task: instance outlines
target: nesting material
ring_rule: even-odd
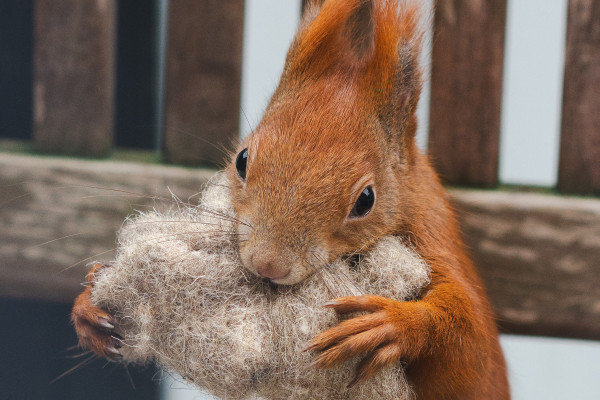
[[[92,299],[95,304],[110,311],[119,322],[118,329],[125,342],[122,352],[126,361],[139,363],[154,362],[177,372],[187,380],[223,399],[411,399],[411,392],[400,364],[387,368],[371,379],[349,389],[345,388],[353,377],[356,359],[334,369],[320,370],[310,366],[315,354],[303,351],[315,335],[338,324],[340,320],[332,310],[321,307],[327,301],[344,295],[376,294],[400,300],[415,296],[428,282],[429,270],[426,263],[395,237],[384,238],[373,250],[356,261],[339,260],[297,285],[272,287],[245,270],[238,258],[233,214],[226,177],[220,173],[208,184],[199,207],[181,206],[170,211],[141,214],[127,220],[118,235],[119,249],[112,267],[102,269],[96,276]]]

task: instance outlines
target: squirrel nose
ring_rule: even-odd
[[[282,279],[286,277],[290,274],[290,270],[280,267],[275,263],[271,261],[261,262],[254,265],[258,274],[262,277],[267,278],[271,280],[275,280]]]

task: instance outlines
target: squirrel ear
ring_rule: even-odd
[[[361,60],[367,58],[373,54],[375,47],[373,9],[373,4],[371,0],[360,0],[355,9],[352,11],[345,24],[343,35],[346,47],[357,60]]]
[[[409,72],[416,67],[414,57],[418,57],[423,32],[418,23],[421,8],[419,0],[376,1],[372,0],[313,0],[308,3],[300,27],[287,56],[283,80],[289,82],[300,82],[332,72],[339,75],[350,74],[353,79],[372,78],[368,85],[372,88],[384,86],[389,90],[398,79],[405,81],[415,77]]]
[[[285,78],[293,80],[317,76],[336,68],[344,71],[365,65],[373,56],[375,52],[375,30],[374,5],[372,0],[351,0],[323,1],[315,0],[307,4],[300,28],[288,53],[285,70]]]
[[[306,10],[298,32],[288,54],[280,87],[301,87],[304,83],[314,81],[322,77],[341,77],[343,81],[351,83],[368,111],[379,116],[389,137],[406,136],[409,140],[414,134],[410,121],[415,111],[421,88],[421,75],[419,59],[425,26],[422,22],[424,8],[421,0],[312,0]]]

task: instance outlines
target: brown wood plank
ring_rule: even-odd
[[[446,182],[454,184],[493,187],[497,183],[503,60],[506,8],[506,0],[444,0],[437,3],[434,19],[434,34],[432,55],[431,93],[429,131],[429,151],[438,171]]]
[[[168,200],[158,203],[169,204],[170,195],[167,186],[184,200],[198,191],[213,171],[130,163],[87,161],[0,154],[0,296],[38,298],[70,302],[81,289],[87,268],[84,264],[93,260],[106,261],[112,259],[112,250],[115,246],[115,233],[125,217],[136,209],[144,209],[156,204],[149,196],[162,195]],[[460,210],[467,242],[483,277],[503,332],[573,337],[600,340],[600,214],[600,199],[583,199],[531,193],[469,190],[450,190],[456,205]],[[66,238],[39,246],[35,245],[62,237]],[[125,192],[91,188],[91,186],[120,190]],[[85,259],[72,269],[67,267]]]
[[[82,1],[78,0],[35,0],[34,33],[34,143],[37,151],[92,156],[105,156],[109,150],[112,142],[113,116],[115,27],[115,0]]]
[[[570,0],[568,11],[567,40],[564,81],[561,145],[560,154],[558,188],[565,193],[590,194],[600,194],[600,53],[600,2],[593,0]]]
[[[137,210],[147,210],[156,205],[173,205],[170,190],[184,200],[200,191],[202,186],[214,172],[210,171],[121,162],[106,162],[0,154],[0,248],[0,297],[33,298],[66,302],[72,302],[84,281],[88,263],[95,261],[110,261],[114,255],[115,235],[126,216]],[[158,195],[165,200],[154,200]],[[190,202],[198,202],[196,196]]]
[[[165,120],[165,150],[167,159],[174,163],[195,165],[207,163],[219,163],[225,155],[219,148],[224,145],[228,147],[238,134],[240,96],[241,86],[241,68],[244,0],[208,0],[204,1],[188,0],[171,0],[169,4]]]
[[[592,339],[600,340],[600,203],[599,199],[579,199],[540,194],[461,190],[452,192],[461,215],[467,244],[485,282],[502,331],[512,333]]]

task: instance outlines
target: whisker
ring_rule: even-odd
[[[173,219],[171,220],[164,220],[160,219],[155,221],[142,221],[132,220],[127,223],[133,225],[143,225],[166,224],[190,224],[195,225],[210,226],[221,227],[222,225],[218,223],[202,221],[190,219],[188,220],[184,219],[178,220]]]
[[[224,188],[229,189],[231,190],[231,186],[226,184],[210,182],[207,182],[210,184],[207,186],[212,186]]]
[[[202,195],[203,191],[200,191],[188,196],[187,201],[188,204],[192,204],[191,201],[193,199]]]
[[[338,268],[333,269],[332,264],[327,262],[321,255],[315,252],[311,252],[321,263],[322,267],[318,270],[328,275],[341,288],[345,289],[345,293],[341,293],[344,295],[352,295],[358,293],[362,293],[362,291],[353,281],[346,273],[345,271]],[[332,295],[336,295],[332,289],[330,291]]]
[[[50,381],[50,384],[52,384],[78,369],[88,364],[92,361],[97,358],[96,354],[93,354],[87,358],[68,370]]]
[[[330,296],[332,297],[336,297],[334,293],[335,292],[335,288],[332,284],[331,280],[335,280],[335,277],[334,277],[330,274],[323,268],[319,268],[313,267],[315,274],[319,276],[324,283]]]
[[[320,255],[315,252],[311,252],[317,259],[320,264],[320,268],[317,267],[311,264],[313,271],[319,276],[320,276],[326,287],[328,291],[333,297],[338,297],[334,295],[336,291],[335,292],[336,287],[331,285],[333,284],[342,285],[343,283],[339,281],[338,277],[331,273],[325,268],[328,264]]]
[[[27,193],[15,197],[11,199],[9,199],[5,201],[0,203],[0,208],[1,208],[7,205],[20,199],[25,198],[29,196],[33,196],[33,194],[31,193]]]
[[[57,238],[41,243],[25,247],[25,249],[31,249],[47,245],[54,242],[82,235],[90,234],[90,232],[81,232],[79,233],[78,233],[67,235]]]
[[[354,289],[360,294],[364,294],[363,292],[348,276],[345,271],[338,271],[342,274],[347,278],[348,282],[351,282]],[[358,249],[348,255],[348,257],[359,256],[359,257],[364,255],[365,244]]]
[[[155,200],[167,201],[169,200],[159,196],[155,196],[144,193],[140,193],[126,190],[122,189],[113,188],[90,185],[65,185],[61,186],[57,186],[47,189],[53,191],[69,189],[91,189],[109,191],[113,192],[122,193],[125,195],[129,195],[139,197]],[[0,207],[3,207],[11,203],[21,199],[34,196],[34,193],[27,193],[20,195],[2,202],[0,202]],[[29,182],[37,182],[32,180]],[[90,197],[86,196],[82,198]]]
[[[219,146],[212,142],[206,139],[199,135],[194,134],[180,128],[175,128],[177,127],[167,125],[163,125],[162,127],[174,130],[182,134],[199,140],[206,144],[210,145],[211,146],[225,155],[228,155],[228,153],[225,153]]]
[[[208,213],[209,215],[218,216],[229,219],[230,221],[239,223],[251,228],[253,227],[247,222],[242,220],[237,217],[230,214],[228,214],[222,211],[211,209],[203,205],[200,205],[196,207],[195,208],[199,209],[204,212]]]
[[[61,273],[74,267],[82,263],[93,259],[104,254],[117,250],[117,246],[108,250],[98,253],[95,254],[91,256],[81,260],[59,271]]]
[[[205,233],[203,232],[193,231],[190,231],[186,232],[177,233],[162,235],[158,238],[167,238],[171,237],[172,239],[161,240],[157,241],[153,241],[153,243],[166,243],[170,241],[177,240],[173,238],[175,238],[179,236],[186,235],[192,235],[196,234],[201,235]],[[227,235],[231,232],[225,231],[222,231],[218,232],[207,232],[211,234],[214,233],[225,235]],[[238,233],[234,233],[232,234],[236,234]]]
[[[253,130],[252,126],[247,115],[244,110],[243,107],[240,107],[242,114],[243,115],[245,120],[248,125],[249,131],[252,132]]]
[[[90,351],[86,351],[79,354],[66,356],[65,357],[69,359],[75,359],[80,358],[84,356],[88,355],[92,352]]]
[[[106,198],[125,198],[133,196],[130,194],[105,194],[103,195],[91,195],[81,196],[78,198],[83,199],[87,199]]]
[[[112,188],[93,185],[67,185],[63,186],[58,186],[53,189],[66,189],[83,188],[101,190],[119,193],[140,197],[157,200],[165,201],[164,197],[137,192],[132,191],[123,189]]]
[[[136,390],[136,387],[133,380],[129,370],[128,369],[127,365],[123,364],[124,368],[129,381],[134,391]]]

